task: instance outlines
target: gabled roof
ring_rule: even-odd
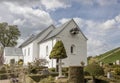
[[[4,51],[4,55],[7,56],[23,56],[22,49],[21,48],[9,47],[5,47]]]

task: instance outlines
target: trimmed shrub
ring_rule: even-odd
[[[0,80],[7,79],[7,77],[8,77],[6,73],[7,73],[5,66],[4,68],[3,66],[0,70]]]
[[[50,73],[51,72],[55,72],[55,68],[49,68]]]
[[[40,75],[36,74],[38,75],[34,74],[32,74],[28,76],[36,82],[38,82],[42,79],[46,77],[45,75]]]
[[[50,72],[50,76],[54,77],[58,76],[58,72]]]
[[[8,78],[7,74],[0,74],[0,80],[3,80]]]

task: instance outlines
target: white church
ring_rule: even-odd
[[[56,67],[57,61],[56,63],[56,59],[49,59],[49,56],[52,49],[55,44],[58,40],[61,40],[63,43],[66,50],[67,56],[68,57],[64,59],[61,61],[65,64],[62,66],[66,67],[71,66],[79,66],[81,62],[85,62],[83,63],[87,64],[87,39],[73,19],[56,28],[54,25],[52,25],[42,31],[38,34],[37,35],[33,35],[26,40],[26,41],[22,43],[19,47],[22,48],[24,59],[24,63],[27,64],[29,62],[33,62],[37,57],[37,59],[39,58],[43,58],[47,59],[49,63],[47,65],[49,68]]]

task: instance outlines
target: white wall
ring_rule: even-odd
[[[49,59],[49,56],[51,51],[53,47],[56,42],[56,39],[50,39],[50,40],[43,42],[45,43],[40,43],[39,46],[39,58],[44,58],[48,60],[49,62],[50,63],[45,66],[48,66],[49,68],[53,67],[56,67],[56,60],[54,59]],[[46,54],[46,48],[48,45],[48,54]]]
[[[22,49],[24,57],[24,64],[27,64],[29,62],[33,62],[34,58],[32,57],[34,56],[33,51],[34,53],[33,48],[33,43],[30,43],[30,44],[26,46],[23,48]],[[28,51],[29,51],[29,52],[28,53]]]
[[[9,64],[11,59],[15,59],[15,62],[18,62],[19,59],[23,59],[23,56],[4,56],[4,60],[5,60],[4,64]]]
[[[87,63],[87,39],[85,39],[85,38],[80,31],[79,34],[75,35],[71,35],[70,32],[71,29],[77,27],[77,25],[73,22],[75,21],[71,21],[68,25],[67,27],[66,25],[66,27],[57,37],[61,39],[63,41],[67,54],[68,57],[67,58],[63,60],[64,65],[62,66],[79,66],[81,61],[84,61],[86,65]],[[71,51],[71,49],[70,49],[72,45],[75,45],[75,50],[76,48],[75,53],[72,54]]]

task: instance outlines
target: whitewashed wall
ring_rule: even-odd
[[[56,67],[56,60],[54,59],[49,59],[49,56],[52,49],[56,42],[56,39],[51,39],[49,40],[39,44],[39,58],[44,58],[48,60],[49,62],[50,63],[45,66],[48,66],[49,68]],[[46,48],[48,45],[48,55],[46,52]]]
[[[16,63],[17,62],[18,62],[19,59],[23,59],[23,56],[4,56],[4,60],[5,60],[4,64],[9,64],[11,59],[14,59]]]
[[[68,57],[67,58],[63,60],[64,65],[62,66],[79,66],[81,62],[82,61],[86,62],[84,63],[87,64],[87,39],[85,39],[85,38],[80,31],[79,34],[75,35],[71,35],[70,32],[71,29],[76,27],[77,25],[73,22],[75,21],[71,21],[68,25],[67,27],[66,25],[66,27],[57,37],[61,39],[63,41],[67,54]],[[74,45],[75,45],[75,53],[72,54],[71,51],[71,46]]]
[[[24,57],[24,64],[27,64],[29,62],[33,62],[33,61],[34,57],[33,59],[34,53],[33,54],[34,50],[33,52],[34,47],[33,49],[33,43],[30,43],[30,44],[26,46],[23,48],[22,49]],[[29,48],[29,53],[28,51]]]

